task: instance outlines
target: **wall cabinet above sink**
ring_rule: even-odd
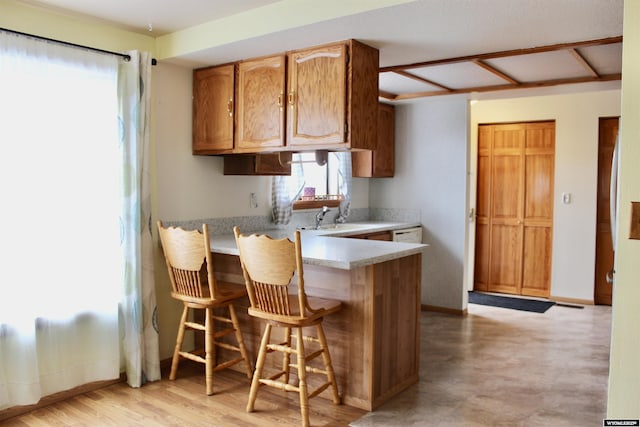
[[[346,41],[289,52],[285,54],[241,61],[237,63],[194,70],[193,79],[193,155],[215,155],[288,151],[371,149],[375,147],[377,134],[379,50],[353,40]]]

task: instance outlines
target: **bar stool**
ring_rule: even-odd
[[[337,312],[341,307],[340,301],[309,297],[305,294],[301,249],[300,232],[296,230],[294,242],[286,238],[276,240],[266,235],[242,235],[238,227],[233,228],[240,255],[240,259],[250,302],[249,315],[264,320],[266,324],[259,351],[247,406],[247,412],[253,412],[259,386],[265,385],[289,392],[298,392],[303,426],[309,426],[309,411],[308,400],[331,387],[333,404],[341,404],[325,335],[322,326],[322,321],[325,316]],[[263,370],[267,354],[275,351],[283,353],[282,370],[268,377],[263,377]],[[326,376],[326,381],[315,390],[309,393],[306,374],[320,374]],[[272,327],[284,328],[284,341],[280,343],[270,343]],[[288,286],[295,274],[297,278],[297,294],[288,294]],[[290,368],[297,369],[298,385],[289,384]],[[304,336],[302,328],[315,326],[317,337]],[[324,368],[310,367],[309,362],[321,355]],[[305,342],[320,348],[311,352],[305,352]],[[296,363],[289,363],[292,355],[296,356]],[[291,343],[295,337],[295,346]],[[292,330],[297,332],[292,336]]]
[[[241,362],[245,361],[247,378],[251,379],[252,375],[251,368],[233,303],[236,300],[247,296],[246,288],[240,286],[215,280],[213,267],[208,228],[207,224],[203,224],[201,232],[197,230],[188,231],[181,228],[171,227],[165,228],[159,220],[157,224],[172,288],[171,297],[183,302],[184,307],[179,326],[169,379],[175,380],[180,359],[184,358],[205,364],[206,395],[213,395],[213,373]],[[190,352],[181,350],[186,329],[199,331],[203,331],[205,336],[204,349],[197,349]],[[241,353],[239,357],[216,364],[216,347]],[[205,311],[204,323],[189,319],[190,309]],[[218,340],[223,337],[234,333],[238,347]],[[230,317],[214,315],[215,308],[227,308]],[[226,328],[216,331],[215,322],[226,324]]]

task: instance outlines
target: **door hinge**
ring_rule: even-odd
[[[345,61],[347,65],[349,64],[350,60],[350,55],[348,51],[345,54]]]

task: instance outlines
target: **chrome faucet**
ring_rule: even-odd
[[[315,215],[315,230],[319,229],[321,223],[324,217],[330,210],[327,206],[323,206],[321,210]]]

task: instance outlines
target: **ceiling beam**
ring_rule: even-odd
[[[599,75],[595,69],[593,67],[583,56],[578,50],[574,48],[575,49],[570,49],[569,51],[572,55],[583,67],[591,76],[595,77],[599,77]]]
[[[425,78],[400,70],[395,70],[394,73],[410,79],[411,79],[437,87],[446,91],[451,91],[451,89],[445,86]]]
[[[443,90],[411,93],[397,95],[392,99],[387,97],[386,99],[397,101],[406,100],[425,97],[467,93],[474,92],[485,92],[506,90],[513,89],[521,89],[538,88],[569,84],[610,81],[621,80],[621,72],[614,74],[610,74],[597,77],[587,76],[583,77],[558,79],[521,83],[518,85],[508,84],[454,89],[447,91]]]
[[[421,68],[431,66],[473,61],[474,60],[483,60],[547,52],[580,48],[584,47],[602,45],[618,43],[622,42],[622,36],[613,37],[584,41],[569,43],[565,43],[529,48],[504,51],[475,55],[463,56],[459,57],[435,60],[402,65],[383,67],[378,70],[381,72],[386,72],[400,70],[406,70],[416,68]]]
[[[398,95],[387,91],[379,90],[379,97],[392,101],[396,99]]]
[[[472,59],[471,62],[497,76],[515,85],[519,85],[521,83],[514,79],[510,76],[500,71],[479,59]]]

